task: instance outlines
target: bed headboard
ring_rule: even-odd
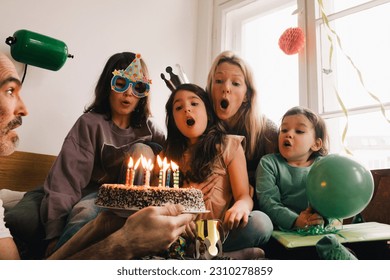
[[[16,151],[9,156],[0,157],[0,188],[10,189],[16,191],[28,191],[42,185],[56,157],[57,156],[42,154]]]

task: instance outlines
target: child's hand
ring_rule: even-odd
[[[242,228],[246,226],[248,222],[249,213],[250,213],[249,209],[244,205],[240,205],[240,204],[241,203],[237,202],[229,209],[228,209],[225,215],[224,220],[224,225],[226,229],[231,230],[240,227]]]
[[[299,228],[304,228],[308,226],[325,224],[324,223],[324,221],[322,217],[317,213],[313,212],[313,208],[309,207],[308,208],[301,212],[294,224],[294,227]]]

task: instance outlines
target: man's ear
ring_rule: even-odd
[[[322,148],[323,144],[323,142],[321,138],[317,138],[315,142],[311,147],[311,150],[314,152],[316,152]]]

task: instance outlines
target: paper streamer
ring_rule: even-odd
[[[367,88],[364,82],[363,76],[361,72],[355,64],[351,57],[345,52],[341,45],[341,40],[336,31],[331,28],[329,24],[329,21],[323,7],[323,0],[318,0],[319,8],[320,6],[321,16],[323,21],[328,30],[335,36],[337,40],[337,44],[340,49],[342,53],[347,59],[355,70],[359,78],[361,84],[370,97],[374,99],[380,106],[381,112],[387,122],[390,123],[390,118],[386,116],[386,113],[384,105],[378,97],[370,91]],[[346,118],[346,124],[344,128],[342,138],[342,142],[344,149],[347,153],[352,155],[352,152],[347,148],[345,144],[345,140],[348,129],[348,111],[343,102],[339,93],[335,88],[337,99],[341,107]],[[332,73],[332,61],[334,46],[332,37],[329,34],[327,37],[330,43],[329,60],[329,64],[330,68],[326,74]]]

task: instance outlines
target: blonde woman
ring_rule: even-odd
[[[255,85],[252,71],[249,65],[241,58],[236,54],[230,51],[224,51],[216,57],[211,67],[208,77],[206,90],[208,93],[217,117],[227,125],[228,133],[244,136],[246,140],[244,146],[250,185],[255,187],[255,172],[260,159],[264,155],[277,151],[277,126],[263,115],[258,105],[258,92]]]

